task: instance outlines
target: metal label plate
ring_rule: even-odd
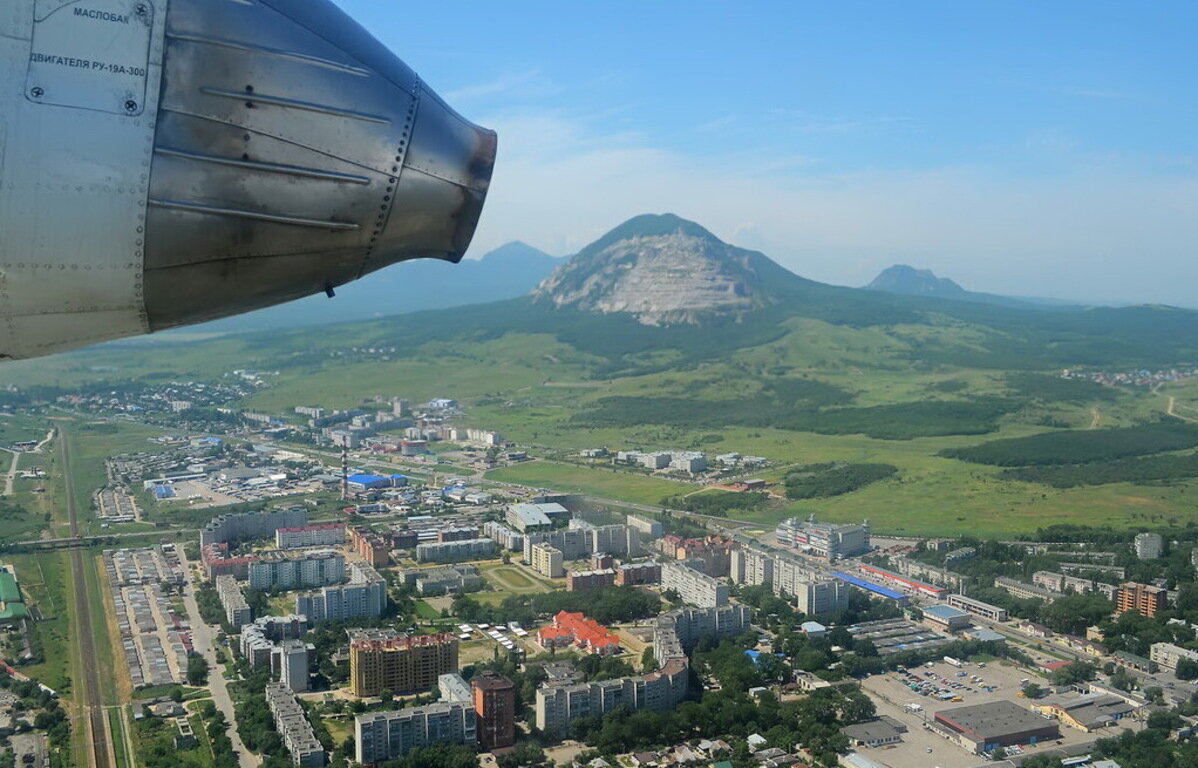
[[[30,101],[134,116],[142,114],[144,107],[154,8],[152,0],[36,0],[31,51],[24,96]]]

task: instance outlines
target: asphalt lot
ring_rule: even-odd
[[[933,731],[926,730],[924,723],[932,721],[934,713],[956,707],[1008,700],[1027,710],[1029,701],[1016,695],[1021,689],[1020,680],[1031,675],[1019,667],[994,661],[981,668],[971,663],[960,669],[943,662],[910,670],[924,679],[964,682],[971,675],[979,675],[987,685],[997,686],[995,691],[987,692],[968,682],[974,691],[951,689],[964,699],[960,702],[941,701],[933,696],[922,696],[910,690],[900,672],[873,676],[862,681],[863,688],[875,703],[878,714],[892,717],[909,727],[901,744],[887,747],[857,749],[861,754],[893,768],[966,768],[978,765],[984,759],[971,754]],[[1064,745],[1078,744],[1117,734],[1123,726],[1090,734],[1062,725],[1060,742]],[[1027,750],[1028,755],[1058,744],[1056,741]],[[904,707],[911,703],[919,704],[923,711],[910,712]],[[964,678],[956,676],[961,670],[967,673]],[[928,673],[933,673],[938,677],[930,678]]]

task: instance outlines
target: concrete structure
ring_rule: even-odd
[[[1060,732],[1057,724],[1005,700],[995,702],[954,708],[935,713],[933,723],[935,728],[970,752],[980,755],[991,751],[999,746],[1009,746],[1017,744],[1032,744],[1059,738]]]
[[[220,575],[215,580],[215,586],[222,605],[225,609],[226,621],[231,626],[238,629],[252,621],[251,611],[237,582],[232,575]]]
[[[483,750],[489,751],[514,744],[515,732],[516,699],[514,686],[511,680],[497,673],[485,672],[472,679],[473,704],[476,716],[478,743]]]
[[[438,562],[447,563],[490,558],[495,555],[496,542],[489,538],[476,538],[456,541],[425,543],[419,544],[416,548],[416,560],[420,562]]]
[[[882,747],[900,743],[902,739],[900,731],[888,721],[879,718],[874,720],[843,727],[840,730],[848,739],[851,746],[860,747]]]
[[[385,690],[400,693],[427,690],[436,684],[441,674],[458,671],[458,639],[450,634],[402,636],[391,630],[367,630],[358,632],[351,636],[350,649],[350,685],[352,694],[359,697],[375,696]]]
[[[350,546],[373,567],[380,567],[388,564],[391,544],[386,538],[367,528],[360,526],[356,526],[349,529]]]
[[[305,616],[292,614],[288,616],[268,616],[260,617],[251,623],[242,627],[240,638],[240,648],[242,656],[253,666],[272,666],[272,671],[277,678],[279,671],[275,666],[274,651],[278,644],[285,641],[302,639],[310,626]]]
[[[1164,544],[1162,536],[1158,534],[1145,532],[1135,536],[1134,541],[1134,550],[1138,559],[1156,559],[1162,556]]]
[[[272,660],[272,666],[277,666],[280,682],[290,690],[294,692],[303,692],[309,690],[309,654],[316,649],[298,638],[281,642],[272,653],[272,657],[277,657],[277,661]]]
[[[641,534],[643,540],[653,541],[661,538],[664,534],[664,528],[661,522],[647,517],[635,515],[628,515],[626,519],[626,524]]]
[[[570,512],[560,504],[554,503],[542,504],[510,504],[505,513],[505,522],[512,528],[522,533],[550,530],[553,526],[555,521],[570,519]]]
[[[524,534],[498,521],[489,521],[484,524],[483,531],[486,536],[495,540],[502,549],[513,551],[523,551]]]
[[[948,632],[955,632],[968,627],[971,623],[968,612],[942,603],[925,607],[922,610],[925,622],[935,627]]]
[[[663,565],[661,585],[662,590],[675,590],[684,602],[700,607],[715,607],[727,604],[729,595],[729,586],[679,562],[669,562]]]
[[[249,564],[257,561],[258,557],[254,555],[238,557],[231,557],[228,543],[213,543],[201,548],[201,561],[205,574],[210,580],[222,575],[231,575],[238,579],[243,580],[247,578]]]
[[[523,547],[523,562],[532,564],[532,547],[542,542],[562,551],[564,561],[570,561],[584,558],[593,553],[590,547],[591,538],[586,531],[579,529],[566,529],[553,531],[529,533],[524,536]]]
[[[286,748],[291,755],[293,763],[304,768],[318,768],[326,763],[326,753],[314,733],[304,711],[298,702],[294,693],[281,683],[270,683],[266,685],[265,696],[277,729]]]
[[[342,621],[363,616],[378,617],[385,613],[387,602],[387,583],[373,567],[363,562],[354,562],[349,564],[349,583],[325,586],[318,592],[297,595],[296,613],[307,616],[312,622],[329,621]]]
[[[614,586],[616,582],[616,572],[613,568],[585,571],[572,571],[567,574],[567,591],[576,591],[599,588],[607,586]]]
[[[1120,586],[1116,594],[1116,606],[1115,615],[1132,610],[1138,611],[1142,615],[1148,618],[1154,618],[1156,614],[1167,606],[1167,589],[1133,582],[1126,582]]]
[[[890,570],[866,564],[858,566],[858,570],[864,578],[871,579],[887,586],[905,593],[942,600],[947,596],[948,590],[932,584],[912,578]]]
[[[734,584],[754,586],[762,585],[767,586],[772,586],[774,582],[775,559],[772,554],[751,548],[741,548],[731,551],[730,579]]]
[[[659,711],[673,708],[683,701],[687,693],[689,670],[689,661],[686,655],[702,636],[710,634],[722,637],[738,634],[749,627],[752,613],[745,607],[728,605],[717,608],[698,609],[690,608],[671,611],[658,617],[654,629],[654,655],[661,668],[643,675],[589,683],[547,684],[536,690],[535,721],[537,728],[552,734],[562,734],[570,722],[576,718],[601,715],[620,706]]]
[[[849,586],[841,579],[810,575],[805,579],[791,581],[790,591],[783,590],[779,593],[793,598],[797,610],[805,614],[823,614],[832,613],[848,607]]]
[[[1115,725],[1119,721],[1133,715],[1137,709],[1120,697],[1100,694],[1067,697],[1030,705],[1032,710],[1074,728],[1088,733],[1106,727]]]
[[[661,565],[655,562],[643,562],[641,563],[627,563],[617,566],[616,570],[615,585],[620,586],[633,586],[659,583],[661,578]]]
[[[1017,599],[1037,599],[1052,603],[1058,595],[1044,588],[1006,577],[995,577],[994,586],[1007,592]]]
[[[345,525],[341,523],[280,528],[275,530],[275,544],[278,549],[285,549],[318,546],[338,546],[345,542]]]
[[[946,603],[951,606],[992,621],[1001,622],[1007,621],[1009,615],[1005,609],[955,593],[947,597]]]
[[[251,588],[261,590],[302,588],[336,584],[346,579],[345,558],[341,553],[331,550],[321,550],[288,555],[278,551],[266,553],[256,562],[250,564],[248,570],[248,583]]]
[[[201,530],[200,539],[201,547],[216,543],[234,542],[271,536],[279,528],[307,526],[307,511],[302,507],[290,507],[257,513],[226,514],[213,519]]]
[[[530,566],[537,572],[549,578],[559,578],[564,575],[563,558],[562,551],[545,542],[532,544]]]
[[[400,574],[405,584],[414,587],[419,595],[426,596],[436,596],[460,591],[464,592],[477,591],[486,584],[477,567],[466,564],[458,564],[449,566],[406,570]]]
[[[1164,642],[1160,642],[1150,645],[1150,660],[1161,667],[1176,671],[1178,661],[1184,659],[1198,663],[1198,651],[1189,650],[1173,644]]]
[[[587,555],[601,552],[619,556],[636,556],[642,553],[639,533],[634,529],[623,524],[596,525],[579,518],[569,520],[569,530],[583,531],[586,537],[585,547]]]
[[[438,677],[438,691],[442,701],[457,702],[468,702],[472,700],[471,686],[457,672],[443,674]]]
[[[870,550],[870,532],[867,524],[857,525],[841,525],[816,522],[813,516],[805,520],[791,518],[783,521],[776,529],[776,537],[781,544],[810,552],[831,560],[854,556]]]
[[[355,762],[368,766],[402,757],[414,749],[442,743],[476,744],[477,739],[475,710],[470,702],[443,702],[401,710],[371,713],[355,717]]]

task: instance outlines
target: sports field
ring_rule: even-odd
[[[554,589],[554,585],[533,575],[527,570],[515,565],[492,565],[484,566],[480,569],[484,577],[497,591],[509,594],[529,594],[547,592]]]

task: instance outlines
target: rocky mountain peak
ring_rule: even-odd
[[[534,298],[560,306],[604,313],[629,313],[646,325],[669,325],[700,322],[704,316],[714,313],[738,313],[775,302],[770,280],[795,277],[759,253],[736,248],[723,242],[701,226],[671,214],[638,216],[625,222],[586,247],[546,278],[533,292]]]

